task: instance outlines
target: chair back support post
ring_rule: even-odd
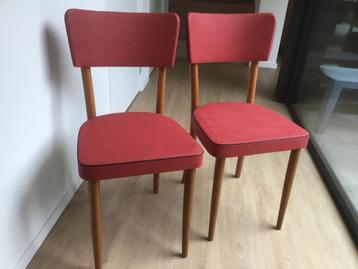
[[[256,91],[256,87],[258,75],[259,65],[258,66],[258,61],[252,61],[251,64],[249,82],[248,86],[247,103],[253,104],[255,101]]]
[[[164,112],[165,94],[166,76],[167,68],[163,67],[159,67],[158,69],[157,88],[157,94],[156,109],[156,113],[161,114],[165,113]]]
[[[199,107],[199,79],[198,68],[198,64],[190,64],[191,83],[191,87],[192,91],[191,93],[192,107],[192,112],[198,105]]]
[[[85,99],[86,105],[87,117],[88,119],[96,117],[96,113],[95,100],[94,95],[92,78],[91,71],[90,67],[82,67],[81,70],[83,84]]]

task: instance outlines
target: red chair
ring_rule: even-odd
[[[100,181],[109,179],[148,174],[154,174],[154,193],[158,193],[159,181],[159,173],[171,171],[186,170],[190,175],[185,182],[184,195],[182,247],[182,256],[186,257],[188,253],[188,248],[194,181],[196,168],[202,165],[203,150],[185,130],[173,120],[163,115],[166,72],[166,68],[174,66],[179,27],[179,19],[177,15],[172,13],[128,13],[91,11],[70,9],[65,13],[65,20],[73,65],[81,68],[88,119],[81,127],[78,136],[78,161],[79,173],[82,179],[88,180],[92,223],[92,236],[95,264],[95,268],[102,268],[102,261],[100,228]],[[96,116],[94,97],[90,67],[141,66],[158,67],[158,84],[156,113],[135,112],[115,113],[100,116]]]
[[[257,77],[258,73],[258,61],[263,61],[268,59],[271,48],[275,26],[275,17],[271,14],[211,14],[189,13],[188,18],[188,59],[191,65],[192,109],[192,115],[191,134],[198,137],[208,152],[216,158],[213,188],[212,193],[210,222],[208,239],[213,241],[222,183],[225,159],[229,157],[239,157],[237,166],[236,177],[240,176],[244,156],[262,153],[291,150],[281,202],[277,224],[277,229],[281,228],[301,148],[307,147],[309,136],[308,132],[284,117],[266,108],[254,104]],[[251,62],[251,71],[247,99],[247,103],[232,102],[214,103],[199,106],[199,87],[198,64],[221,62]],[[185,172],[183,178],[188,177]]]

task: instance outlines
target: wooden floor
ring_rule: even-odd
[[[183,185],[179,183],[181,176],[179,172],[162,174],[160,194],[152,195],[152,176],[148,175],[126,179],[106,181],[102,186],[104,268],[206,268],[210,269],[231,268],[262,268],[349,269],[358,268],[357,250],[348,233],[308,153],[304,151],[301,157],[282,231],[273,230],[277,215],[284,174],[288,159],[288,152],[268,154],[246,157],[242,177],[238,179],[233,178],[235,159],[227,159],[215,240],[211,243],[206,240],[208,228],[210,202],[214,164],[214,158],[205,153],[204,166],[198,169],[195,193],[191,242],[188,258],[183,259],[178,256],[181,250],[181,229]],[[29,268],[93,268],[87,189],[84,183],[72,200],[32,261]],[[248,71],[245,65],[232,64],[205,65],[200,69],[201,87],[201,102],[244,100]],[[166,113],[181,123],[184,127],[189,127],[190,109],[188,66],[183,62],[178,62],[175,69],[168,71]],[[275,70],[260,70],[256,103],[267,106],[278,112],[288,115],[284,105],[274,102],[272,97],[277,75]],[[143,111],[155,111],[155,76],[152,76],[151,81],[146,90],[137,97],[130,110]]]

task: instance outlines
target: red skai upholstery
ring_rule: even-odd
[[[208,104],[198,107],[194,111],[192,117],[192,128],[209,153],[216,157],[236,157],[261,153],[296,149],[306,147],[308,142],[309,136],[308,132],[284,117],[266,108],[253,104],[234,102]],[[189,13],[188,18],[188,60],[191,64],[248,61],[255,62],[269,59],[275,27],[275,19],[273,15],[268,13],[248,14],[217,14]]]
[[[100,180],[146,174],[153,174],[170,171],[186,170],[201,167],[203,152],[201,148],[186,131],[176,122],[165,116],[153,113],[129,112],[127,113],[117,113],[94,117],[86,121],[81,127],[78,138],[78,159],[79,173],[82,178],[88,180]],[[65,13],[65,20],[72,58],[74,66],[82,67],[113,66],[139,66],[170,67],[174,66],[179,30],[179,17],[173,13],[133,13],[92,11],[71,9]]]
[[[187,45],[189,63],[231,62],[248,61],[262,61],[268,59],[272,44],[273,38],[273,34],[275,30],[275,18],[271,13],[248,14],[220,14],[198,13],[189,13],[188,18],[188,40]]]
[[[216,157],[235,157],[263,153],[297,149],[306,147],[308,142],[309,136],[308,132],[284,117],[272,111],[261,106],[251,104],[234,102],[225,102],[207,104],[199,107],[194,110],[192,118],[192,125],[195,132],[202,143],[210,154]]]
[[[100,116],[89,120],[83,124],[80,130],[78,140],[78,154],[79,172],[81,177],[88,180],[97,179],[105,179],[138,175],[190,169],[200,167],[202,163],[203,153],[202,149],[182,127],[173,120],[168,117],[154,113],[140,112],[130,112],[126,113],[119,113]]]
[[[74,67],[79,67],[102,66],[136,66],[171,67],[174,65],[179,29],[179,17],[173,13],[133,13],[81,10],[75,9],[71,9],[66,12],[65,17],[66,28]]]

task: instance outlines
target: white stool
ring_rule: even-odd
[[[328,122],[333,111],[335,107],[339,97],[343,89],[358,89],[358,69],[354,68],[349,68],[330,65],[321,65],[320,68],[321,72],[326,76],[327,80],[327,88],[325,93],[323,99],[319,114],[317,119],[316,128],[317,132],[323,133],[326,128]]]

